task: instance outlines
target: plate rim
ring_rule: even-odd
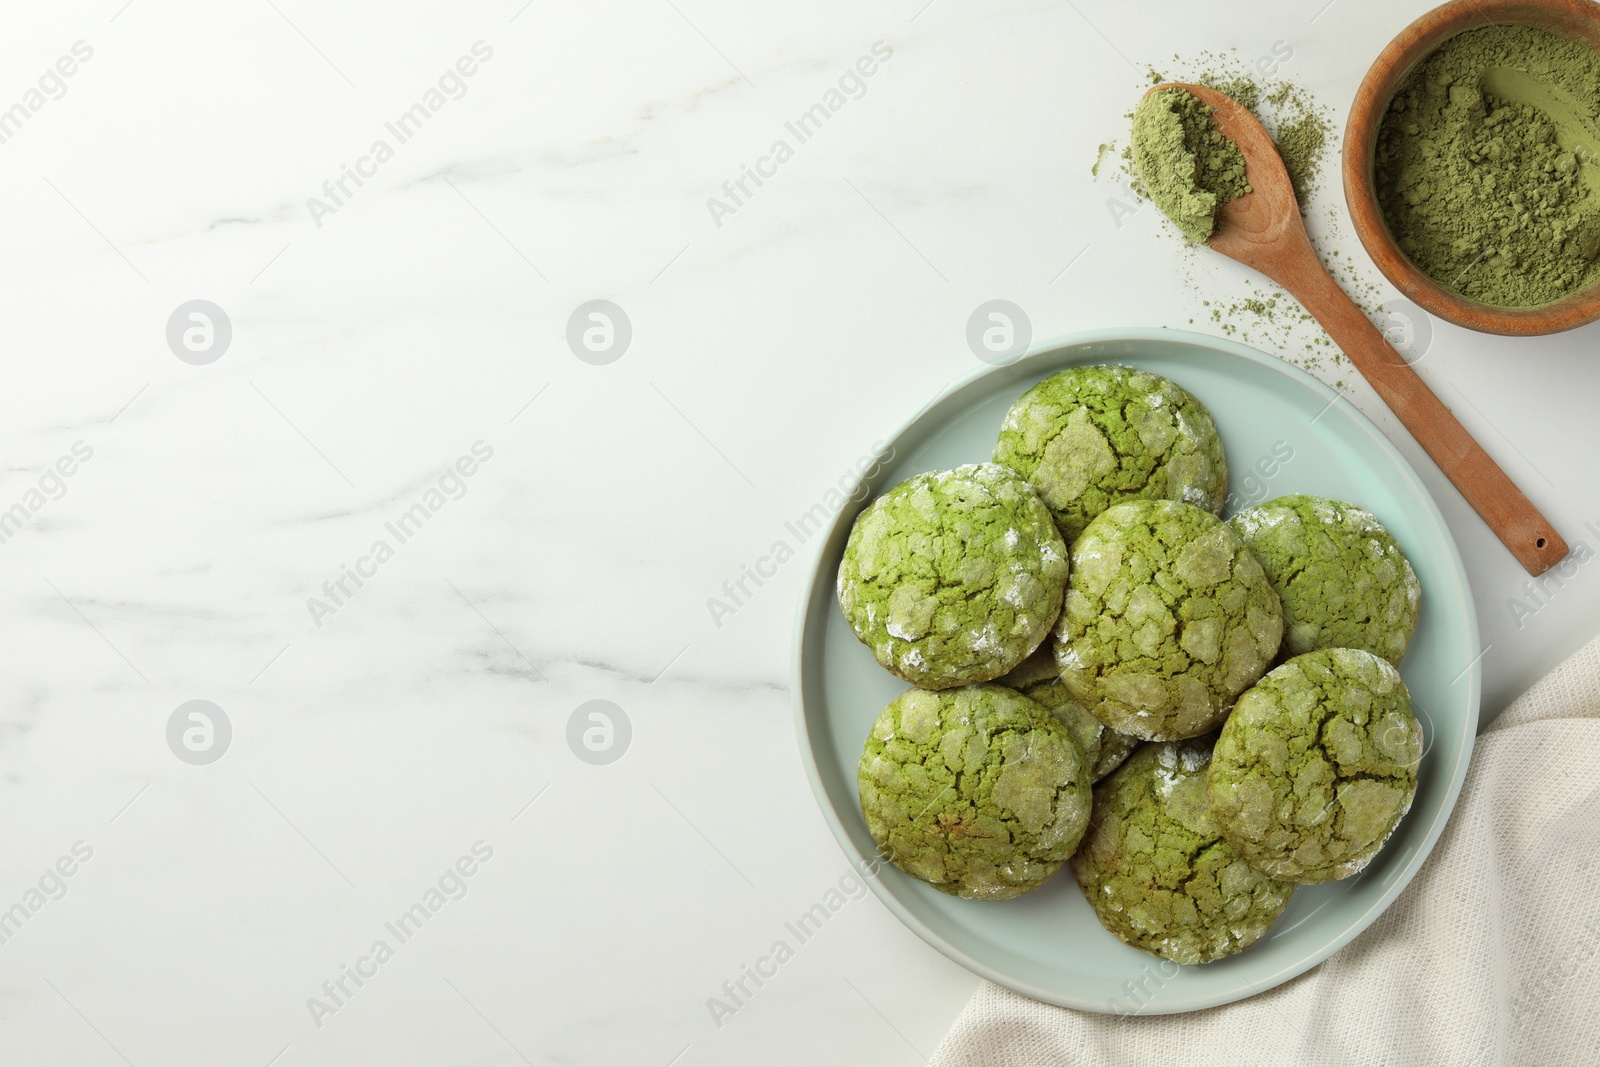
[[[1381,895],[1336,938],[1260,981],[1242,980],[1248,989],[1145,1004],[1126,1015],[1178,1014],[1236,1002],[1264,992],[1312,969],[1366,931],[1410,884],[1433,851],[1455,809],[1470,766],[1481,719],[1481,654],[1466,669],[1468,717],[1458,760],[1441,805],[1414,855]],[[1329,408],[1348,397],[1301,368],[1241,342],[1193,331],[1158,327],[1130,327],[1071,332],[1039,340],[1017,359],[980,368],[954,381],[881,440],[891,445],[903,439],[931,410],[985,378],[1029,362],[1041,362],[1059,350],[1113,342],[1187,342],[1261,365],[1327,399]],[[853,521],[860,509],[846,506],[833,517],[809,562],[809,572],[798,602],[791,649],[790,690],[800,755],[814,799],[835,839],[854,865],[860,861],[843,821],[826,793],[807,721],[804,654],[810,606],[822,581],[831,585],[835,576],[824,573],[824,556],[842,524]],[[1041,1002],[1099,1014],[1118,1014],[1105,1003],[1096,1004],[1006,974],[961,950],[924,922],[876,878],[866,879],[874,894],[898,920],[931,947],[975,975]],[[1458,546],[1430,489],[1394,442],[1359,408],[1350,402],[1348,416],[1366,436],[1421,488],[1426,515],[1450,550],[1448,560],[1468,601],[1467,634],[1471,647],[1481,643],[1473,591]],[[867,475],[855,474],[846,501],[853,501]]]

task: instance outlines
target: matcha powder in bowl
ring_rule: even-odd
[[[1447,40],[1406,75],[1380,123],[1374,159],[1375,194],[1386,224],[1404,255],[1439,284],[1467,298],[1498,307],[1527,308],[1553,303],[1600,282],[1600,51],[1548,30],[1529,26],[1493,25],[1469,30]]]

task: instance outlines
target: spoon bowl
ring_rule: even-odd
[[[1218,130],[1238,146],[1246,161],[1246,173],[1252,191],[1220,206],[1217,226],[1207,243],[1210,247],[1286,285],[1274,271],[1281,268],[1291,252],[1300,256],[1302,247],[1314,256],[1287,170],[1269,133],[1249,110],[1229,95],[1202,85],[1174,82],[1154,86],[1147,94],[1175,88],[1186,91],[1213,109],[1212,120]]]

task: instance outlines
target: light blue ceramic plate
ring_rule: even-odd
[[[1372,423],[1315,378],[1275,358],[1227,340],[1169,330],[1123,330],[1075,335],[1042,346],[1010,366],[986,370],[954,388],[892,437],[885,464],[869,475],[829,532],[800,610],[793,684],[802,753],[821,808],[846,852],[860,863],[877,854],[857,806],[856,767],[869,724],[906,685],[882,670],[850,631],[835,602],[835,576],[850,526],[861,506],[882,490],[919,472],[988,460],[1005,411],[1027,387],[1058,368],[1083,363],[1127,363],[1171,378],[1193,392],[1214,415],[1230,463],[1230,512],[1274,496],[1302,491],[1351,501],[1374,512],[1400,542],[1416,570],[1423,589],[1421,624],[1401,668],[1428,741],[1414,806],[1378,858],[1357,878],[1299,889],[1269,933],[1247,951],[1212,964],[1180,967],[1126,946],[1100,926],[1067,867],[1039,890],[1005,903],[952,898],[885,865],[873,890],[903,922],[941,952],[979,975],[1043,1001],[1094,1012],[1176,1013],[1235,1001],[1284,982],[1326,958],[1372,923],[1412,879],[1440,835],[1461,788],[1475,737],[1480,688],[1476,615],[1461,560],[1440,513],[1414,470]]]

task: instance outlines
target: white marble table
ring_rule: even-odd
[[[1111,325],[1184,325],[1206,293],[1242,296],[1250,281],[1230,264],[1187,260],[1148,207],[1118,220],[1113,185],[1089,177],[1097,142],[1119,135],[1146,62],[1232,45],[1246,58],[1290,46],[1284,69],[1341,114],[1373,53],[1425,4],[1346,0],[1228,6],[904,1],[756,6],[711,0],[420,4],[95,0],[10,10],[0,112],[7,359],[0,568],[6,603],[0,756],[0,1031],[6,1063],[93,1065],[916,1063],[930,1054],[976,981],[904,930],[872,897],[828,896],[848,871],[801,774],[786,684],[794,604],[811,555],[760,562],[870,445],[976,363],[963,334],[975,306],[999,297],[1024,307],[1037,337]],[[1600,526],[1595,331],[1514,343],[1439,326],[1420,369],[1571,539],[1593,544]],[[1478,599],[1488,713],[1597,630],[1600,584],[1587,565],[1535,588],[1403,433],[1455,531]],[[585,361],[567,345],[568,318],[591,299],[623,308],[632,337]],[[568,722],[587,701],[609,701],[613,763],[590,763]],[[819,902],[837,907],[803,944],[784,926]],[[1352,399],[1393,430],[1364,389]],[[761,963],[785,939],[793,958]]]

